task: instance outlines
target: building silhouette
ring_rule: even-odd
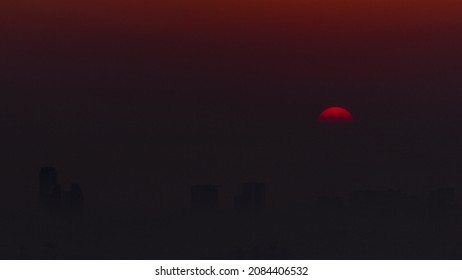
[[[63,191],[61,186],[57,180],[57,173],[55,167],[42,167],[39,173],[39,200],[41,208],[47,213],[54,216],[71,217],[78,216],[83,214],[84,198],[83,193],[79,185],[75,184],[72,184],[69,190]]]
[[[217,186],[211,185],[196,185],[191,187],[191,204],[193,209],[200,210],[209,210],[218,208],[218,191]]]
[[[52,213],[59,213],[62,209],[63,204],[62,203],[62,194],[61,185],[57,184],[53,187],[49,199],[49,209],[50,209]]]
[[[254,210],[263,209],[266,204],[266,186],[262,183],[244,183],[242,189],[242,193],[234,197],[234,208],[238,210]]]
[[[41,208],[49,208],[51,201],[50,201],[52,196],[56,196],[57,188],[56,190],[57,184],[57,175],[55,167],[41,167],[39,174],[39,200]]]
[[[84,200],[83,193],[79,185],[77,184],[72,184],[69,191],[65,192],[65,198],[64,200],[66,209],[70,216],[78,216],[83,214],[83,210]]]

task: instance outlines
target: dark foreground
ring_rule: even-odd
[[[115,215],[86,213],[82,216],[69,218],[44,214],[39,211],[12,212],[4,211],[1,217],[0,259],[462,259],[462,210],[459,205],[437,194],[424,201],[404,196],[394,192],[375,193],[366,191],[356,193],[347,201],[332,197],[321,198],[313,205],[283,210],[257,209],[245,209],[240,211],[211,209],[151,215],[146,213]]]

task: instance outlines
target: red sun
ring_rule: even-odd
[[[339,107],[330,107],[321,112],[321,113],[318,118],[319,123],[320,122],[339,123],[345,123],[352,122],[353,120],[352,114],[347,110],[343,108]]]

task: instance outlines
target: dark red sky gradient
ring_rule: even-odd
[[[179,1],[111,1],[5,0],[0,2],[0,114],[3,136],[1,151],[4,155],[2,185],[14,185],[18,196],[33,185],[38,166],[53,162],[69,179],[74,178],[85,186],[91,200],[104,199],[109,191],[113,205],[143,201],[147,205],[159,189],[173,200],[191,184],[207,181],[231,188],[243,181],[263,180],[272,183],[276,192],[286,190],[281,185],[290,184],[300,192],[311,182],[307,166],[316,165],[312,150],[319,133],[316,122],[319,112],[331,104],[348,107],[354,114],[360,140],[368,143],[370,158],[390,166],[397,160],[413,162],[428,157],[427,163],[432,169],[439,161],[452,162],[457,159],[459,133],[462,117],[460,113],[462,61],[462,3],[458,1],[361,1],[254,0],[240,1]],[[399,174],[394,180],[408,180]],[[127,184],[134,191],[127,195]]]

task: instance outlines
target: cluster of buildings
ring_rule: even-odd
[[[342,212],[347,208],[359,212],[370,213],[374,212],[391,211],[406,212],[417,209],[421,206],[430,211],[441,212],[452,210],[456,204],[455,188],[439,188],[432,191],[426,200],[422,201],[416,197],[407,195],[399,191],[389,190],[384,191],[372,190],[358,190],[350,192],[348,200],[334,196],[322,196],[317,200],[316,207],[321,209],[325,212]],[[84,204],[83,192],[78,184],[71,184],[69,188],[63,189],[58,182],[56,169],[52,167],[42,167],[39,174],[39,198],[40,206],[43,211],[54,215],[67,216],[78,216],[83,214]],[[252,182],[243,184],[240,193],[233,197],[233,208],[238,211],[257,211],[266,208],[266,187],[264,183]],[[191,189],[191,206],[193,210],[213,210],[219,208],[219,195],[218,186],[212,185],[193,185]]]
[[[62,185],[58,183],[58,179],[57,172],[55,167],[48,166],[40,168],[39,177],[39,202],[41,210],[48,214],[62,216],[78,216],[83,214],[84,204],[84,198],[82,190],[78,184],[71,184],[69,188],[63,189]],[[254,210],[263,209],[266,204],[266,189],[264,183],[245,183],[242,187],[241,193],[234,197],[234,208],[237,210]],[[214,185],[196,185],[191,187],[191,196],[192,208],[195,210],[201,209],[206,210],[217,209],[219,205],[218,187]]]
[[[78,184],[72,184],[67,190],[63,190],[57,179],[57,173],[55,167],[44,167],[40,169],[39,178],[39,201],[41,209],[45,212],[53,215],[64,216],[79,216],[83,214],[84,199],[82,191]]]

